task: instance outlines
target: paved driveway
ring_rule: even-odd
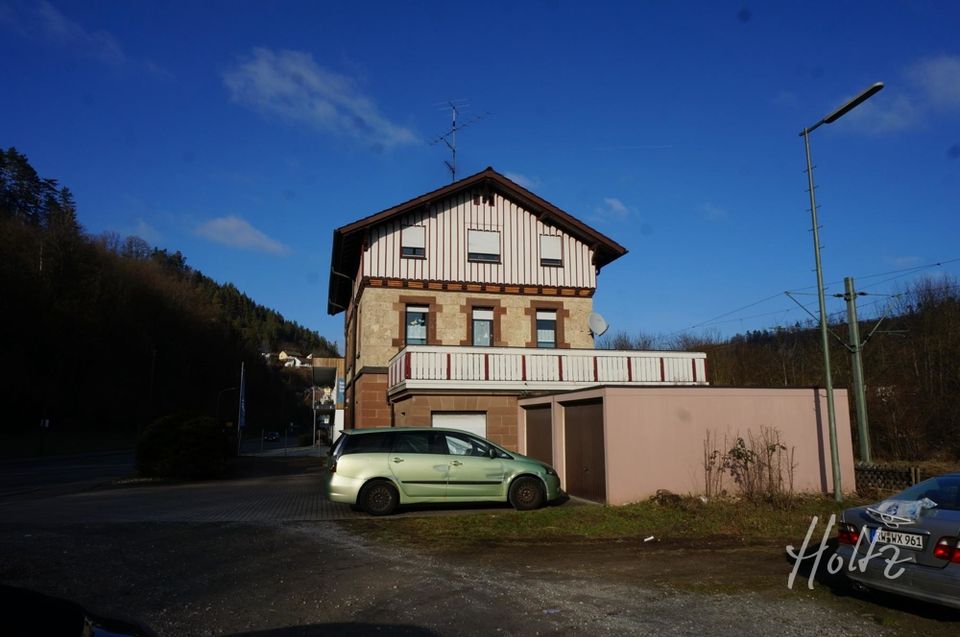
[[[96,478],[96,458],[66,464],[87,467],[83,480],[77,482],[58,468],[59,484],[45,478],[40,485],[30,485],[26,465],[6,474],[17,476],[17,484],[8,486],[5,497],[0,493],[0,520],[14,524],[148,522],[280,522],[334,520],[360,516],[347,505],[331,503],[320,494],[320,462],[302,451],[298,454],[243,459],[242,471],[250,477],[180,484],[145,484],[134,480],[117,482],[117,478],[131,473],[132,465],[123,465],[124,471],[115,471],[116,462],[105,462]]]

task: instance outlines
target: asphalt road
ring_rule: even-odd
[[[86,454],[58,457],[21,459],[0,461],[0,501],[16,498],[36,498],[78,491],[131,474],[134,470],[134,456],[132,450]]]

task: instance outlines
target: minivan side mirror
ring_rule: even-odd
[[[496,448],[492,446],[488,448],[488,454],[489,458],[494,459],[500,456]]]

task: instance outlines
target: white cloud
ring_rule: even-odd
[[[894,93],[883,92],[850,112],[845,118],[855,130],[877,134],[890,133],[913,129],[922,126],[931,114],[937,111],[960,112],[960,56],[940,55],[919,60],[906,69],[904,76],[907,83],[900,83]],[[847,100],[837,100],[839,104]]]
[[[625,217],[630,213],[627,207],[619,198],[608,197],[610,198],[604,198],[604,203],[606,207],[604,211],[607,215],[621,218]]]
[[[919,61],[908,70],[907,76],[922,92],[927,100],[933,107],[941,109],[960,109],[960,56],[941,55],[936,57],[928,58]]]
[[[48,37],[64,45],[74,47],[93,57],[97,57],[106,62],[119,65],[124,64],[128,59],[116,39],[110,34],[105,31],[88,31],[75,21],[71,20],[45,0],[41,0],[36,6],[40,27]]]
[[[283,256],[291,252],[289,247],[269,237],[245,220],[235,216],[228,216],[213,219],[202,224],[196,228],[195,233],[200,236],[221,244],[237,248],[262,252]]]
[[[629,217],[631,211],[619,198],[613,197],[605,197],[603,200],[603,205],[595,207],[593,214],[588,218],[593,222],[598,223],[604,223],[614,221],[621,221]]]
[[[33,3],[25,3],[14,6],[0,6],[0,23],[23,37],[31,39],[41,39],[81,55],[98,60],[114,67],[139,68],[160,76],[171,77],[169,72],[151,61],[138,61],[131,58],[125,53],[118,40],[110,33],[104,30],[86,28],[65,14],[46,0],[40,0]]]
[[[542,184],[540,179],[535,177],[529,177],[520,173],[510,172],[505,172],[504,174],[508,179],[529,190],[534,190],[540,187]]]
[[[716,205],[711,202],[706,202],[700,206],[700,211],[707,220],[712,221],[721,221],[726,220],[729,216],[728,210]]]
[[[152,245],[156,245],[160,240],[162,235],[156,228],[141,218],[139,218],[136,225],[128,232],[126,234],[140,237]]]
[[[908,95],[899,95],[888,101],[866,101],[844,116],[851,128],[867,133],[878,134],[897,132],[914,128],[922,123],[924,116],[924,108]],[[845,103],[849,97],[839,102]]]
[[[418,138],[410,129],[392,122],[382,115],[372,99],[361,93],[352,79],[325,69],[317,64],[309,53],[297,51],[275,51],[264,48],[255,48],[250,58],[242,61],[223,75],[224,82],[233,100],[262,113],[309,126],[318,130],[355,139],[379,151],[417,142]]]

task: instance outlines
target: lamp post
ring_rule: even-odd
[[[834,401],[829,349],[829,342],[822,269],[818,219],[809,138],[810,133],[823,124],[832,123],[875,94],[883,88],[883,82],[877,82],[866,89],[839,108],[813,125],[802,130],[800,134],[803,138],[805,147],[816,269],[821,339],[824,363],[824,381],[827,397],[828,422],[834,495],[836,501],[842,501],[841,484]]]

